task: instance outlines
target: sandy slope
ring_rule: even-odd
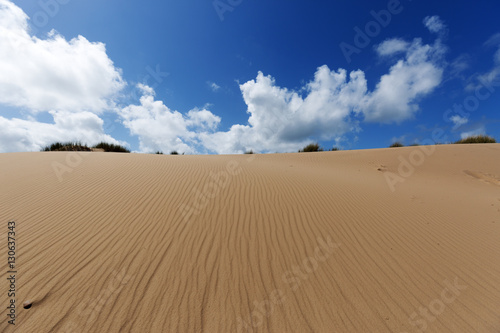
[[[0,198],[1,270],[3,278],[7,269],[7,221],[17,221],[17,315],[15,332],[31,332],[343,332],[500,332],[500,145],[440,145],[423,154],[420,147],[316,153],[222,156],[174,156],[96,153],[25,153],[0,155]],[[2,278],[0,302],[2,309],[1,332],[15,331],[7,322],[7,280]],[[410,158],[419,165],[413,172],[400,166],[400,158]],[[385,177],[398,175],[398,166],[402,176],[391,190]],[[22,309],[22,302],[32,301],[31,309]]]

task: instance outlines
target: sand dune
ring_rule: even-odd
[[[7,273],[7,221],[16,221],[16,326],[8,324],[8,285],[4,278],[0,301],[3,311],[0,332],[420,332],[500,332],[500,144],[461,145],[315,153],[223,156],[174,156],[102,153],[21,153],[0,155],[0,214],[2,242],[1,272]],[[32,305],[28,310],[22,307],[24,301]]]

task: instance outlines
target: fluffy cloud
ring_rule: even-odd
[[[450,117],[450,120],[454,123],[454,127],[453,128],[455,129],[463,125],[468,123],[468,118],[462,117],[458,115],[453,115],[455,116]]]
[[[398,38],[394,38],[385,41],[376,47],[376,49],[377,53],[381,56],[385,56],[392,55],[402,52],[406,52],[409,46],[408,42]]]
[[[228,132],[204,133],[199,137],[207,149],[220,153],[234,153],[252,149],[258,151],[270,152],[295,150],[308,142],[309,138],[316,136],[326,140],[336,138],[346,133],[357,129],[357,123],[350,120],[349,116],[356,104],[364,95],[366,91],[366,81],[361,71],[353,72],[348,76],[345,70],[331,71],[326,65],[317,69],[313,80],[307,84],[301,90],[305,91],[306,97],[300,96],[298,92],[276,86],[274,79],[259,72],[256,79],[245,83],[239,86],[249,114],[248,125],[233,125]]]
[[[154,100],[154,89],[144,85],[138,85],[138,88],[142,90],[143,95],[140,99],[140,105],[130,105],[121,109],[118,113],[122,120],[124,126],[129,129],[131,134],[139,137],[140,152],[153,152],[158,150],[168,152],[174,150],[187,153],[197,153],[196,146],[198,143],[197,139],[199,134],[204,132],[213,130],[220,122],[220,118],[214,115],[209,111],[205,109],[194,109],[188,112],[186,116],[177,111],[172,111],[161,101]]]
[[[81,36],[68,41],[60,35],[53,31],[44,40],[30,35],[28,30],[27,15],[18,7],[8,0],[0,0],[0,73],[0,103],[27,108],[34,112],[51,110],[76,112],[85,111],[99,112],[112,106],[112,99],[124,86],[120,71],[114,67],[113,62],[108,58],[104,43],[92,43]]]
[[[432,45],[424,45],[420,39],[416,39],[411,43],[398,39],[391,39],[379,45],[376,49],[380,56],[391,55],[404,52],[404,58],[399,60],[380,80],[373,91],[368,91],[365,76],[362,71],[354,71],[349,74],[343,69],[332,71],[325,65],[318,68],[313,80],[297,91],[293,91],[277,86],[274,79],[259,72],[256,79],[240,85],[243,98],[247,106],[248,124],[235,124],[226,132],[202,133],[198,138],[207,149],[219,153],[238,153],[249,150],[268,152],[295,151],[313,139],[338,140],[347,133],[359,131],[359,121],[354,115],[362,116],[366,122],[397,123],[412,118],[418,110],[418,100],[433,91],[442,81],[443,69],[441,62],[445,50],[439,39]]]
[[[382,76],[374,91],[368,94],[359,108],[361,113],[363,113],[366,121],[386,123],[399,122],[412,118],[418,109],[417,100],[432,91],[442,82],[443,66],[439,63],[446,49],[441,44],[440,40],[436,41],[433,45],[423,45],[421,39],[415,39],[407,49],[405,59],[398,60],[396,64],[391,67],[388,74]]]
[[[376,48],[380,55],[386,55],[405,52],[404,58],[391,67],[388,74],[383,75],[373,91],[368,91],[365,76],[362,71],[354,71],[349,74],[343,69],[332,71],[325,65],[318,68],[313,80],[297,91],[293,91],[276,86],[274,79],[259,72],[256,79],[239,85],[249,114],[248,124],[233,125],[228,132],[205,133],[200,136],[200,140],[207,149],[220,153],[236,153],[251,149],[266,152],[294,151],[313,139],[339,140],[344,134],[359,131],[359,121],[354,115],[362,116],[366,122],[397,123],[412,118],[418,109],[418,100],[433,91],[442,81],[443,67],[440,62],[445,50],[438,39],[433,45],[424,45],[419,38],[410,43],[397,39],[390,39]]]
[[[380,56],[398,56],[397,61],[379,81],[373,90],[369,92],[364,72],[359,70],[348,73],[345,69],[332,70],[325,65],[318,68],[312,80],[297,90],[291,90],[277,85],[274,78],[259,72],[256,78],[239,86],[249,115],[247,123],[232,125],[228,131],[217,131],[221,119],[206,108],[195,108],[184,114],[170,109],[161,101],[155,100],[154,89],[146,85],[137,85],[142,94],[138,104],[118,108],[115,104],[117,96],[125,84],[120,71],[107,56],[104,44],[90,42],[82,36],[69,41],[54,31],[45,40],[29,35],[26,13],[9,1],[0,0],[0,85],[0,103],[26,110],[30,113],[50,112],[54,123],[41,123],[32,118],[0,118],[0,151],[38,150],[42,146],[55,141],[80,140],[90,143],[103,140],[117,142],[103,130],[103,121],[98,116],[101,112],[111,109],[116,111],[121,122],[138,139],[141,152],[162,151],[236,153],[251,149],[266,152],[296,151],[312,140],[341,140],[345,134],[360,131],[360,121],[387,123],[399,122],[412,118],[417,110],[419,99],[432,92],[441,81],[442,71],[440,60],[445,50],[439,39],[432,45],[424,45],[419,39],[409,42],[399,39],[387,40],[376,48]],[[439,19],[434,18],[425,21],[431,32],[437,29]],[[215,91],[221,87],[210,81],[208,86]]]
[[[103,128],[103,120],[93,113],[89,112],[83,112],[75,113],[63,111],[51,111],[50,113],[54,121],[53,123],[46,123],[37,121],[33,119],[28,120],[15,118],[9,119],[0,116],[0,152],[37,151],[46,146],[58,141],[81,141],[90,145],[103,141],[118,144],[123,144],[113,139],[110,135],[106,134]]]
[[[424,25],[428,28],[430,32],[435,33],[441,33],[445,31],[446,27],[446,26],[443,22],[439,16],[429,16],[423,19],[425,20],[423,21]]]
[[[113,143],[120,143],[105,133],[103,127],[103,121],[98,115],[114,106],[114,98],[125,85],[119,69],[115,68],[112,61],[107,56],[104,43],[92,43],[80,36],[69,41],[53,31],[43,40],[29,34],[28,17],[19,7],[7,0],[0,0],[0,76],[0,103],[22,111],[29,116],[8,119],[0,116],[0,152],[37,150],[56,141],[80,141],[93,144],[103,140]],[[52,119],[53,123],[38,122],[32,114],[47,112]]]

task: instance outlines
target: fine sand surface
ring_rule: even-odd
[[[379,332],[500,332],[500,144],[451,145],[416,147],[316,153],[214,156],[174,156],[88,152],[80,154],[63,152],[0,154],[0,218],[2,286],[0,296],[1,313],[0,332]],[[7,221],[16,221],[17,262],[16,327],[7,324]],[[413,170],[400,166],[401,160],[411,158],[418,166]],[[399,166],[401,177],[391,190],[385,177],[398,175]],[[22,309],[25,301],[33,303],[30,309]]]

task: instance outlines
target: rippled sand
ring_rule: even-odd
[[[15,328],[7,323],[7,284],[4,279],[1,295],[2,317],[1,332],[397,332],[500,332],[500,144],[487,145],[450,145],[320,153],[208,156],[176,156],[100,153],[34,153],[0,154],[0,225],[3,245],[0,266],[4,277],[8,269],[6,249],[7,221],[17,221],[17,316]],[[23,309],[22,302],[31,302],[30,309]]]

